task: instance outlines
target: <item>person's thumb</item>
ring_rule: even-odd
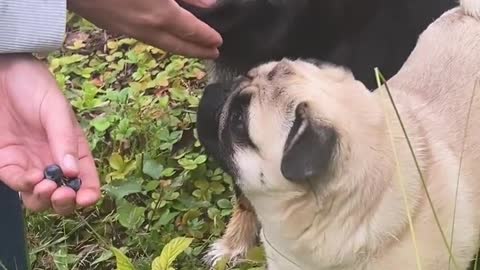
[[[70,177],[78,176],[79,172],[78,147],[78,140],[74,123],[73,114],[69,103],[60,91],[55,88],[47,93],[41,108],[41,120],[48,139],[50,149],[54,162],[60,166],[65,176]]]

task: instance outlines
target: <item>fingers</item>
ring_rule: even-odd
[[[62,186],[57,188],[56,184],[52,181],[48,180],[43,181],[35,186],[33,192],[23,194],[24,204],[33,211],[42,211],[52,208],[58,215],[70,215],[78,207],[86,207],[94,205],[100,197],[100,183],[99,178],[89,146],[84,134],[79,124],[75,121],[73,113],[62,94],[58,91],[50,91],[54,93],[44,99],[47,101],[43,104],[41,109],[42,119],[54,162],[60,165],[65,176],[70,177],[80,177],[82,184],[79,191],[75,192],[71,187]],[[49,102],[55,105],[49,106]]]
[[[42,186],[35,190],[32,196],[35,200],[34,203],[42,206],[33,206],[32,208],[38,207],[41,211],[51,206],[56,213],[62,215],[69,215],[78,207],[88,207],[93,205],[100,199],[100,182],[92,154],[85,136],[79,124],[75,121],[73,113],[68,106],[68,109],[58,110],[55,114],[63,114],[59,119],[55,117],[56,121],[52,121],[47,116],[45,122],[45,127],[54,160],[61,165],[65,176],[70,177],[79,177],[82,181],[80,189],[77,193],[71,188],[64,186],[52,190],[50,184],[48,187]],[[28,207],[30,197],[25,197],[25,203]],[[47,113],[56,112],[54,110]],[[72,157],[72,161],[67,159]],[[57,104],[61,102],[58,99]],[[49,198],[49,201],[43,198]]]
[[[78,207],[88,207],[93,205],[100,199],[100,182],[93,158],[89,151],[87,141],[83,138],[79,145],[80,145],[80,152],[82,157],[80,161],[80,172],[79,176],[82,180],[82,184],[80,189],[77,193],[72,189],[65,186],[57,187],[56,182],[46,179],[36,184],[32,192],[23,192],[22,197],[25,206],[32,211],[39,212],[45,211],[51,208],[58,214],[63,216],[70,215]],[[87,155],[82,155],[82,152],[87,152]]]
[[[167,25],[165,27],[169,32],[174,34],[178,37],[186,41],[192,42],[201,46],[217,48],[221,45],[223,41],[221,35],[208,25],[201,21],[188,11],[182,8],[176,3],[174,3],[177,7],[172,17],[173,19],[167,21]]]
[[[22,192],[22,198],[25,206],[32,211],[37,212],[42,212],[47,210],[51,208],[51,197],[57,188],[57,184],[53,181],[49,180],[44,180],[39,183],[34,187],[33,192]]]
[[[16,191],[25,192],[31,192],[37,183],[39,183],[43,178],[43,172],[39,170],[33,169],[27,171],[23,168],[17,165],[6,165],[0,169],[0,180],[12,189]]]
[[[32,211],[37,212],[41,212],[53,208],[54,212],[60,215],[65,216],[72,214],[76,208],[75,199],[76,196],[75,191],[70,188],[64,186],[57,188],[56,184],[52,181],[44,180],[35,187],[34,192],[26,193],[22,193],[22,199],[26,207]]]
[[[50,205],[57,214],[64,215],[70,215],[78,207],[88,207],[94,205],[99,199],[101,194],[100,191],[100,182],[96,167],[87,141],[82,130],[75,121],[73,132],[75,135],[78,147],[78,153],[80,158],[79,163],[79,172],[78,177],[83,181],[77,193],[71,188],[64,186],[54,189],[53,193],[50,193]],[[49,196],[49,192],[44,192],[45,196]],[[37,191],[40,195],[41,190]],[[38,194],[36,198],[40,197]]]
[[[51,197],[52,207],[57,214],[64,215],[64,216],[69,215],[75,210],[76,206],[75,200],[76,196],[76,194],[74,190],[68,187],[64,186],[60,187],[53,193]]]
[[[84,136],[81,136],[79,144],[79,150],[81,155],[80,164],[81,171],[80,176],[82,183],[80,189],[77,193],[76,200],[76,204],[81,207],[88,207],[93,205],[99,200],[100,196],[100,182],[97,170],[87,142]],[[79,127],[79,132],[83,133]]]
[[[79,174],[78,153],[78,139],[75,132],[76,130],[71,114],[71,107],[59,90],[49,91],[44,99],[41,109],[41,119],[47,136],[54,162],[60,166],[65,176],[70,177],[74,177]]]
[[[80,172],[79,176],[82,180],[82,184],[80,189],[77,193],[72,189],[65,186],[57,187],[57,184],[53,181],[45,179],[35,185],[32,192],[23,192],[22,197],[25,206],[32,211],[41,212],[52,208],[57,214],[66,216],[71,214],[78,207],[88,207],[93,205],[100,199],[100,183],[98,174],[94,162],[93,158],[89,151],[87,141],[83,138],[79,145],[81,157],[80,162]],[[82,151],[89,154],[82,155]]]
[[[151,43],[158,44],[162,44],[161,48],[175,54],[177,54],[189,57],[208,58],[214,58],[218,57],[219,53],[218,48],[207,48],[196,45],[190,42],[185,41],[175,36],[168,33],[164,33],[156,37],[156,39]]]

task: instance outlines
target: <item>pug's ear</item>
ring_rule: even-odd
[[[337,139],[336,132],[333,127],[319,123],[313,120],[309,111],[308,103],[304,102],[296,106],[295,115],[295,119],[286,141],[284,148],[283,156],[281,162],[281,172],[285,178],[293,182],[299,182],[307,180],[314,177],[318,177],[328,169],[330,161],[332,157]]]

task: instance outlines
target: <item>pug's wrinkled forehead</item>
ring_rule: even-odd
[[[255,68],[250,70],[245,76],[240,76],[236,79],[231,87],[233,94],[231,98],[227,101],[226,108],[230,107],[232,101],[238,96],[245,96],[252,95],[262,103],[268,102],[275,103],[267,106],[271,106],[285,110],[281,113],[288,113],[293,106],[312,97],[312,92],[325,91],[338,87],[349,87],[343,84],[347,81],[355,82],[355,80],[351,71],[343,67],[335,65],[315,59],[301,59],[293,60],[285,58],[280,61],[276,61],[268,62]],[[311,83],[316,83],[318,89],[312,89]]]

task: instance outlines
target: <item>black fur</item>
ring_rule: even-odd
[[[208,9],[196,8],[184,3],[180,0],[179,3],[223,35],[224,43],[220,49],[220,57],[214,62],[215,72],[214,81],[225,81],[245,72],[257,65],[270,60],[279,60],[284,57],[293,58],[314,58],[351,68],[354,75],[371,89],[376,87],[373,69],[378,66],[387,79],[397,72],[412,50],[420,33],[432,22],[445,11],[457,5],[457,0],[285,0],[220,0],[215,7]]]
[[[232,91],[237,88],[235,82],[230,84],[222,83],[216,83],[208,85],[204,92],[204,96],[200,102],[197,114],[197,130],[199,139],[201,143],[205,148],[207,153],[218,161],[221,168],[233,176],[236,176],[236,169],[232,161],[234,150],[234,145],[251,148],[257,150],[250,138],[248,128],[248,110],[250,99],[250,95],[242,94],[238,92],[232,94]],[[221,112],[229,95],[233,95],[230,102],[228,112],[225,112],[224,128],[220,131],[220,120]]]
[[[227,153],[219,147],[219,117],[223,106],[230,92],[230,87],[223,83],[215,83],[209,85],[205,88],[203,96],[199,103],[197,115],[197,131],[199,140],[204,147],[208,155],[213,157],[224,171],[231,173],[231,167],[232,165],[229,161],[232,153]]]

